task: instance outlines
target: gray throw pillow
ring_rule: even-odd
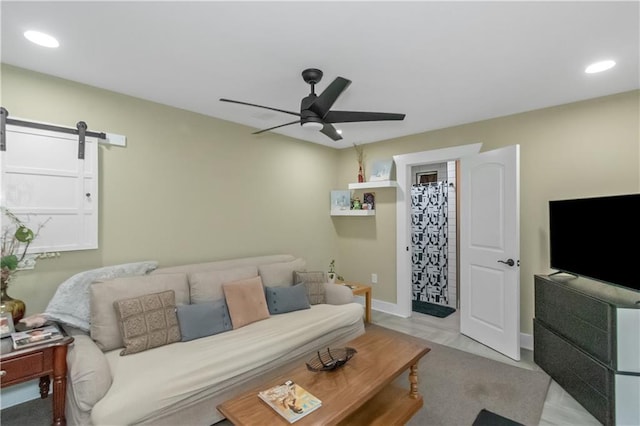
[[[304,283],[307,291],[308,299],[311,305],[326,303],[325,285],[328,281],[325,271],[294,271],[294,284]]]
[[[224,299],[211,302],[177,306],[177,315],[183,342],[232,330],[232,325],[227,306]]]
[[[272,315],[310,308],[309,300],[308,300],[306,288],[304,284],[299,284],[291,287],[266,287],[265,292],[267,304],[269,311]]]

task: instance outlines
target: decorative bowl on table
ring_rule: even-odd
[[[308,361],[306,363],[307,368],[311,371],[328,371],[336,369],[347,363],[357,352],[354,348],[347,347],[343,348],[328,348],[322,351],[318,351],[316,355]]]

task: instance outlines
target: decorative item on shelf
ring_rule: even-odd
[[[10,297],[7,293],[8,286],[19,270],[24,266],[26,259],[31,267],[35,265],[35,260],[41,257],[53,257],[50,253],[35,256],[27,259],[27,251],[32,242],[38,235],[41,229],[48,220],[40,224],[35,232],[29,228],[26,224],[10,211],[4,207],[0,207],[1,214],[9,220],[11,224],[3,228],[0,240],[1,255],[0,272],[0,303],[2,303],[6,312],[11,313],[14,324],[18,322],[24,315],[26,308],[25,303],[21,300]]]
[[[331,210],[349,210],[350,204],[351,194],[349,190],[332,190],[331,193]]]
[[[385,181],[389,180],[391,176],[391,172],[393,165],[393,159],[387,159],[385,160],[380,160],[373,162],[371,174],[368,181]]]
[[[353,145],[357,155],[357,159],[359,167],[358,175],[357,178],[359,183],[363,183],[364,181],[364,156],[363,147],[359,146],[354,143]]]
[[[354,198],[352,209],[355,210],[362,210],[362,205],[360,199],[357,197]]]
[[[306,363],[307,369],[314,372],[323,371],[328,371],[336,369],[344,365],[357,353],[356,349],[348,347],[335,349],[327,348],[326,351],[318,351],[317,354]]]
[[[375,208],[375,193],[371,192],[367,193],[363,193],[363,209],[365,205],[366,206],[368,206],[366,208],[370,210],[374,210]]]

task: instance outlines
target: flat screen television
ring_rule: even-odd
[[[581,276],[640,291],[640,194],[611,196],[549,201],[550,237],[550,267],[559,271]]]

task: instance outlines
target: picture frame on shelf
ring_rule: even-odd
[[[383,160],[378,160],[373,162],[371,169],[371,173],[369,179],[370,182],[379,181],[385,181],[390,180],[393,163],[393,159],[387,159]]]
[[[331,210],[350,210],[351,206],[351,191],[347,190],[331,190]]]
[[[15,330],[13,320],[11,313],[5,312],[0,312],[0,338],[9,337]]]
[[[375,193],[373,192],[367,192],[363,194],[363,209],[365,205],[367,210],[374,210],[375,208]]]

